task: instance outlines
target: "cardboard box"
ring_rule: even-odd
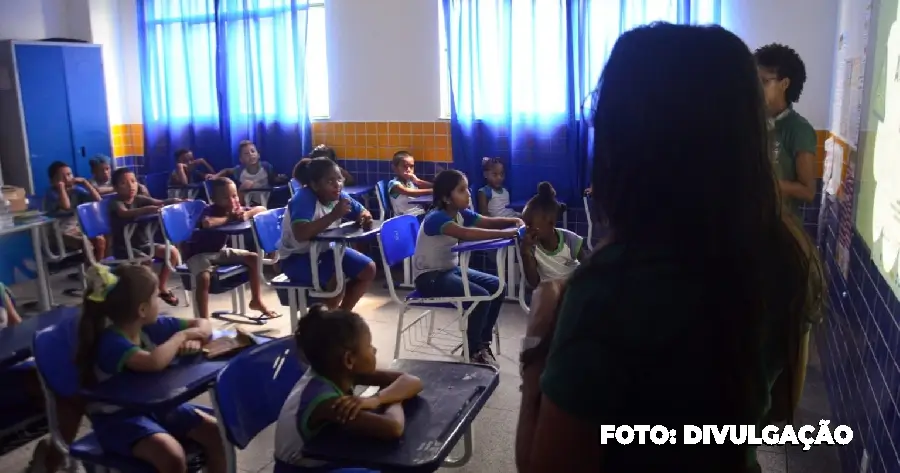
[[[12,186],[2,186],[2,195],[10,204],[10,212],[22,212],[28,210],[28,203],[26,196],[25,189],[23,188]]]

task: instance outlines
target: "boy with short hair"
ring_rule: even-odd
[[[183,247],[183,254],[186,264],[196,283],[195,296],[199,317],[209,318],[208,304],[210,280],[210,272],[216,265],[243,265],[247,267],[251,296],[248,308],[261,312],[260,319],[276,318],[280,316],[267,308],[261,297],[260,259],[257,254],[246,250],[227,247],[228,234],[217,232],[195,231],[188,242]],[[200,221],[198,230],[213,228],[234,222],[246,221],[267,209],[261,206],[244,209],[241,205],[236,185],[228,178],[221,177],[210,180],[210,188],[212,204],[205,209]]]
[[[192,151],[189,149],[184,148],[176,150],[175,155],[176,164],[168,182],[172,185],[179,185],[183,186],[193,182],[197,182],[212,177],[216,172],[208,162],[203,158],[194,158]]]
[[[58,219],[64,247],[71,252],[84,249],[82,232],[75,214],[77,207],[84,203],[98,201],[102,198],[99,193],[88,180],[81,177],[74,177],[71,168],[63,162],[57,161],[49,165],[48,172],[51,183],[43,202],[44,211],[50,216]],[[103,235],[90,240],[93,246],[95,260],[100,261],[105,257],[106,249],[106,241]],[[55,238],[49,238],[51,246],[55,245]]]
[[[815,166],[817,142],[816,132],[807,120],[793,109],[793,104],[798,101],[807,77],[804,63],[797,53],[788,46],[772,43],[754,51],[763,88],[770,120],[770,125],[774,132],[775,146],[773,155],[775,172],[786,207],[796,216],[801,217],[799,210],[800,202],[812,202],[816,193],[816,183]]]

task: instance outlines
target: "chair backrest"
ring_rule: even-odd
[[[395,265],[414,255],[420,223],[414,215],[401,215],[387,220],[383,223],[379,234],[379,238],[383,261],[390,267]]]
[[[289,182],[289,186],[291,195],[292,196],[296,194],[300,191],[301,187],[301,185],[296,179],[292,178],[291,178]]]
[[[287,337],[252,347],[234,357],[219,374],[213,392],[213,400],[218,420],[231,444],[241,449],[246,448],[250,441],[264,429],[276,421],[283,405],[289,394],[306,370],[298,356],[296,345],[292,337]]]
[[[85,203],[78,206],[76,211],[79,223],[83,233],[87,237],[91,239],[104,235],[110,234],[112,230],[109,217],[109,205],[110,199],[100,199],[102,201]]]
[[[389,197],[388,180],[381,180],[376,183],[375,188],[379,206],[380,214],[380,219],[383,221],[391,217],[393,213]]]
[[[75,364],[75,357],[80,316],[73,316],[53,326],[43,329],[35,334],[32,348],[35,364],[45,386],[54,393],[61,396],[68,397],[76,395],[79,389],[79,374]]]
[[[209,180],[204,180],[202,183],[204,193],[205,193],[207,201],[207,203],[212,204],[213,204],[212,197],[213,195],[211,187],[210,182]]]
[[[168,205],[163,207],[160,212],[161,227],[165,238],[172,243],[177,245],[189,239],[198,226],[200,219],[207,204],[200,200],[195,200]]]
[[[253,217],[252,224],[257,245],[266,254],[274,252],[278,250],[281,244],[283,220],[284,214],[286,208],[282,207],[265,211]]]

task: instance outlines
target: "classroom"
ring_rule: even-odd
[[[900,472],[900,170],[896,160],[900,114],[892,114],[900,60],[897,0],[0,0],[0,472],[334,472],[658,472],[666,471],[868,473]]]

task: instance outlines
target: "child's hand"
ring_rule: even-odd
[[[371,213],[367,211],[364,211],[360,213],[357,223],[365,230],[369,230],[372,228],[373,220]]]
[[[87,181],[85,178],[81,177],[74,177],[72,180],[73,183],[83,185],[87,183]]]
[[[178,350],[178,354],[182,356],[196,354],[202,350],[202,345],[201,341],[197,340],[187,340],[180,346]]]
[[[210,337],[207,331],[200,328],[195,327],[182,330],[181,332],[187,341],[198,341],[202,342],[207,340]]]
[[[534,247],[537,238],[537,234],[535,229],[531,227],[527,227],[524,235],[521,241],[521,248],[524,250],[529,250]]]
[[[247,215],[242,209],[233,213],[233,218],[235,221],[242,222],[247,220]]]
[[[381,405],[378,396],[363,398],[355,396],[343,396],[335,400],[331,407],[336,411],[339,422],[344,423],[355,419],[360,410],[372,410],[377,408]]]
[[[515,223],[514,225],[518,228],[521,227],[526,226],[524,222],[521,218],[516,218],[514,219]]]
[[[338,203],[334,207],[331,213],[338,218],[342,218],[346,215],[351,211],[350,200],[343,198],[341,198]]]
[[[205,180],[211,180],[215,178],[216,176],[213,174],[205,174],[204,177]]]

